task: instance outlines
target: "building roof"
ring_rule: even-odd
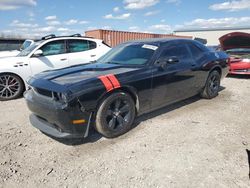
[[[250,26],[246,26],[244,27],[232,27],[216,28],[200,28],[194,29],[196,28],[190,29],[185,29],[175,30],[174,33],[179,32],[192,32],[207,31],[220,31],[235,30],[250,30]]]

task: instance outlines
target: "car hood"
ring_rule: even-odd
[[[250,48],[250,35],[249,33],[237,32],[232,32],[234,33],[229,33],[219,38],[220,43],[223,50],[226,50],[238,48]]]
[[[21,52],[17,50],[13,50],[11,51],[0,51],[0,58],[7,57],[12,57],[17,55]]]
[[[124,73],[131,73],[139,69],[139,67],[123,66],[124,65],[97,63],[93,63],[91,64],[87,64],[60,69],[47,71],[38,74],[31,78],[28,83],[32,86],[44,89],[52,90],[57,91],[62,91],[66,89],[67,88],[71,90],[75,90],[72,88],[80,88],[75,86],[77,85],[84,85],[86,89],[87,87],[88,89],[87,85],[92,86],[96,84],[101,83],[102,82],[95,82],[97,81],[99,76],[111,74],[118,75]]]
[[[10,66],[17,65],[18,65],[26,62],[27,60],[27,58],[25,57],[18,57],[14,56],[16,57],[6,57],[0,58],[0,67],[7,66],[12,65]]]

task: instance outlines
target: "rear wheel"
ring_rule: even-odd
[[[208,99],[211,99],[217,96],[219,91],[220,86],[220,82],[221,78],[220,73],[217,71],[215,70],[211,72],[208,77],[205,87],[201,93],[201,97]]]
[[[130,129],[133,123],[135,116],[135,105],[133,100],[129,94],[122,92],[118,92],[112,94],[105,99],[101,104],[97,112],[96,117],[95,127],[97,131],[106,137],[111,138],[116,137],[125,133]]]
[[[13,74],[5,73],[0,75],[0,101],[4,101],[14,99],[20,97],[23,92],[24,88],[24,86],[22,80],[17,76]]]

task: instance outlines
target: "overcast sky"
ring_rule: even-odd
[[[54,33],[58,35],[66,35],[76,33],[83,33],[87,30],[99,29],[110,29],[132,31],[160,33],[170,33],[177,29],[198,28],[238,27],[250,27],[250,0],[235,0],[231,1],[223,0],[0,0],[0,33],[15,35],[21,35],[27,37],[39,37],[48,34]]]

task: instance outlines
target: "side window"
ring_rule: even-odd
[[[97,46],[96,42],[92,41],[88,41],[89,43],[89,48],[91,49],[95,49]]]
[[[193,44],[188,44],[190,50],[194,59],[196,60],[200,58],[202,56],[203,52],[202,50],[195,45]]]
[[[43,46],[40,48],[43,52],[44,57],[45,56],[52,55],[56,55],[60,54],[65,53],[65,42],[64,40],[60,40],[58,41],[54,41],[47,43]]]
[[[181,61],[179,62],[183,62],[183,61],[188,59],[189,60],[191,58],[187,48],[185,45],[182,45],[178,46],[169,46],[162,52],[161,57],[167,58],[170,57],[176,56]]]
[[[198,42],[195,42],[193,45],[197,46],[201,51],[206,52],[210,50],[204,45]]]
[[[68,40],[68,49],[70,53],[75,52],[80,52],[90,50],[96,48],[96,43],[92,41],[84,40]]]

